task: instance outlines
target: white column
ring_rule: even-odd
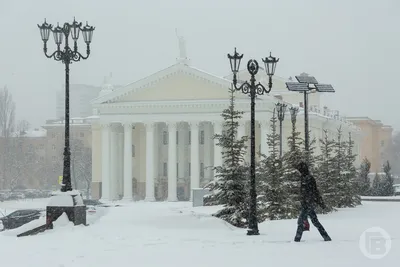
[[[124,165],[123,144],[124,139],[123,135],[123,132],[118,132],[118,194],[119,198],[121,196],[123,197],[123,171]]]
[[[199,122],[192,122],[190,123],[191,133],[191,153],[190,164],[191,168],[190,173],[190,185],[191,190],[190,195],[192,200],[192,189],[195,188],[199,188],[200,184],[199,169]]]
[[[132,127],[133,127],[132,123],[126,123],[122,126],[124,126],[124,161],[123,159],[124,165],[124,170],[123,175],[124,183],[124,194],[123,199],[126,200],[132,200],[133,196],[132,191],[132,177],[133,179],[132,172]]]
[[[154,183],[156,164],[154,161],[154,152],[155,148],[154,144],[155,136],[155,128],[156,124],[154,123],[147,123],[145,124],[146,130],[146,192],[145,201],[155,201],[154,188]]]
[[[177,126],[176,122],[171,122],[169,123],[168,124],[168,139],[169,137],[168,144],[168,201],[177,201],[177,147],[176,143],[177,141],[176,136]]]
[[[267,156],[269,155],[269,150],[267,142],[267,135],[269,132],[269,122],[267,121],[260,121],[260,137],[261,153]]]
[[[108,124],[103,124],[105,125],[101,125],[101,130],[102,138],[101,136],[102,144],[102,189],[101,200],[105,201],[109,201],[110,199],[110,125]]]
[[[186,124],[181,122],[178,126],[178,133],[179,131],[178,138],[178,166],[179,170],[178,171],[178,178],[183,178],[187,175],[185,173],[187,166],[187,152],[186,154],[188,143],[188,132],[186,128]]]
[[[212,168],[211,168],[213,164],[212,159],[212,155],[213,137],[212,132],[211,123],[208,122],[204,124],[204,165],[205,169],[204,172],[205,180],[208,181],[212,180],[212,173],[213,175]]]
[[[216,144],[218,144],[218,140],[216,139],[214,139],[214,167],[222,166],[222,161],[223,163],[222,156],[222,149],[221,147]],[[214,131],[214,135],[217,134],[222,134],[223,126],[223,122],[217,121],[218,122],[213,122]],[[214,174],[214,179],[215,177],[215,172]]]
[[[111,137],[110,146],[111,156],[110,163],[111,161],[110,182],[110,199],[112,200],[116,200],[117,198],[117,194],[118,190],[117,186],[118,186],[117,182],[118,162],[118,134],[115,129],[114,126],[111,132]]]

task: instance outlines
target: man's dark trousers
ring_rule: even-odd
[[[298,226],[295,239],[299,241],[300,241],[304,230],[304,222],[307,218],[309,216],[313,224],[318,230],[325,241],[329,236],[326,231],[322,225],[319,221],[315,211],[314,208],[308,207],[303,207],[300,214],[297,222]]]

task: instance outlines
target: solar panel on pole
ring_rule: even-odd
[[[302,92],[309,91],[308,84],[302,83],[291,82],[287,82],[286,85],[289,91],[300,92]]]
[[[335,92],[335,91],[332,85],[328,84],[316,84],[315,86],[317,91],[320,92],[326,92],[331,93]]]
[[[318,84],[318,82],[315,77],[311,76],[305,76],[301,75],[299,76],[295,76],[295,77],[299,83],[316,84]]]

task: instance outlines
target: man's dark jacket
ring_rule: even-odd
[[[318,190],[315,178],[309,173],[308,167],[307,165],[303,163],[298,169],[300,171],[301,175],[301,185],[300,189],[301,197],[301,204],[303,208],[310,208],[315,209],[316,205],[320,205],[323,209],[325,206],[324,202]]]
[[[317,188],[316,182],[314,178],[311,174],[307,174],[309,175],[302,175],[301,180],[301,185],[300,189],[301,195],[301,204],[303,208],[315,208],[317,204],[321,206],[322,207],[326,206],[325,205],[321,196]]]

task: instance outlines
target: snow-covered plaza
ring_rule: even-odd
[[[62,267],[83,266],[87,267],[132,266],[199,266],[203,267],[224,266],[305,266],[309,267],[330,266],[338,267],[351,266],[397,266],[400,261],[400,232],[399,228],[400,216],[400,202],[363,202],[363,205],[352,209],[343,209],[328,215],[319,215],[320,219],[332,238],[333,242],[323,242],[316,229],[312,227],[310,232],[305,232],[301,243],[292,242],[296,228],[296,220],[267,221],[260,225],[261,236],[246,236],[246,230],[235,228],[211,216],[217,207],[201,207],[193,208],[189,202],[177,202],[173,203],[163,202],[130,202],[121,207],[105,208],[94,215],[88,215],[89,226],[55,225],[54,229],[35,236],[17,238],[20,228],[0,233],[0,249],[2,257],[2,265],[16,267],[23,266]],[[380,227],[389,233],[391,239],[386,241],[391,247],[387,255],[379,260],[370,259],[361,252],[359,239],[363,232],[372,227]],[[20,208],[44,208],[48,200],[28,200],[16,202],[0,202],[0,210],[7,213]],[[368,250],[377,242],[370,241],[363,246]]]

